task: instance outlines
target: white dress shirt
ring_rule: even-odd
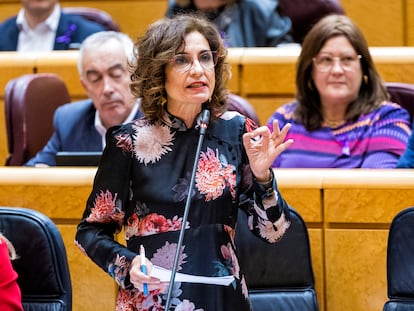
[[[56,4],[54,9],[51,15],[43,22],[37,25],[34,29],[30,28],[24,15],[25,9],[23,8],[19,11],[16,22],[18,27],[20,30],[19,34],[17,47],[17,51],[22,52],[52,51],[53,50],[56,33],[60,17],[61,11],[60,5]]]
[[[98,111],[96,111],[95,114],[94,125],[98,133],[101,135],[102,139],[102,145],[104,149],[106,145],[105,135],[107,130],[103,125],[100,117]],[[122,123],[125,124],[131,122],[134,118],[140,106],[140,99],[138,99],[136,103],[133,107],[129,115],[125,121]]]

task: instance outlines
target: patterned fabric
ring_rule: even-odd
[[[236,254],[233,240],[238,207],[248,214],[252,232],[267,242],[278,242],[290,225],[287,204],[279,194],[274,177],[267,189],[252,178],[242,141],[242,135],[255,126],[252,121],[235,112],[227,112],[220,118],[210,122],[201,149],[187,222],[183,224],[182,220],[199,137],[198,129],[199,117],[192,128],[187,129],[184,123],[165,112],[162,121],[152,122],[144,118],[138,119],[129,124],[116,127],[108,131],[107,143],[82,220],[78,227],[76,242],[81,249],[116,280],[120,287],[117,303],[117,310],[163,310],[167,294],[152,290],[146,297],[129,282],[129,267],[132,260],[137,254],[140,244],[144,245],[147,257],[156,265],[170,269],[173,265],[180,229],[184,225],[186,229],[180,253],[178,272],[207,276],[234,276],[235,280],[230,286],[218,286],[175,282],[171,303],[174,310],[203,310],[207,311],[250,310],[246,285]],[[121,231],[123,226],[127,248],[114,242],[113,234]]]
[[[273,162],[273,167],[290,168],[395,168],[398,160],[406,147],[409,136],[411,132],[408,112],[395,103],[385,102],[377,109],[368,114],[360,116],[356,122],[348,122],[336,128],[331,128],[324,126],[317,130],[308,132],[302,124],[293,120],[293,113],[298,103],[294,102],[281,106],[267,122],[270,129],[273,120],[277,119],[281,128],[287,123],[293,124],[286,139],[292,138],[295,142]]]

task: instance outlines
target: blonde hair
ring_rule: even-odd
[[[17,254],[16,253],[15,249],[11,242],[2,234],[0,232],[0,244],[5,242],[7,244],[9,252],[10,259],[13,260],[18,258]]]

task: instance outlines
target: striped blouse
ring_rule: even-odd
[[[275,160],[272,167],[289,168],[395,168],[399,158],[405,149],[411,132],[408,112],[397,104],[389,102],[385,102],[379,107],[370,113],[360,116],[356,122],[348,122],[336,128],[332,128],[325,126],[313,131],[309,131],[300,123],[293,120],[293,112],[297,106],[297,102],[292,102],[279,107],[266,124],[271,129],[273,120],[277,119],[281,128],[287,123],[291,123],[292,125],[286,139],[292,138],[295,142]]]

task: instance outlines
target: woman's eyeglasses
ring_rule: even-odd
[[[361,55],[350,56],[350,55],[347,56],[335,57],[328,55],[320,55],[313,58],[313,61],[317,69],[321,72],[327,72],[331,70],[335,63],[335,62],[339,62],[340,67],[345,71],[352,71],[357,63],[362,57]]]
[[[187,54],[177,54],[169,61],[177,71],[182,72],[187,72],[193,66],[194,62],[191,56]],[[204,51],[198,55],[197,59],[202,68],[206,70],[212,70],[217,63],[218,55],[216,51]]]

